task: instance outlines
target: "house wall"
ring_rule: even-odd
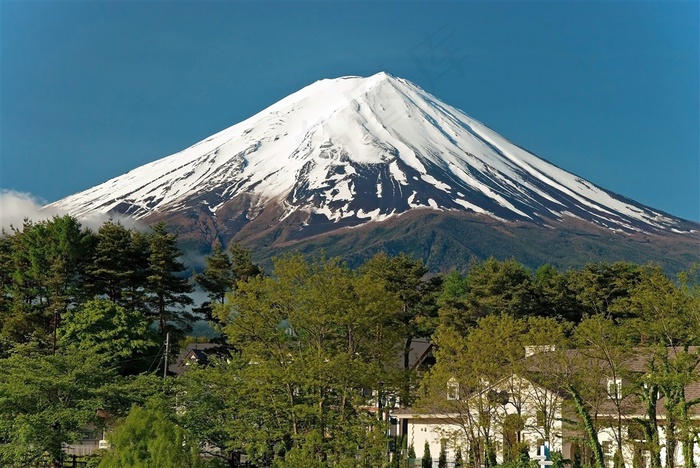
[[[617,444],[613,430],[609,427],[598,430],[598,438],[604,450],[606,465],[609,468],[613,468],[613,458],[614,454],[617,449]],[[623,441],[622,455],[624,460],[625,465],[629,467],[633,466],[634,454],[634,444],[629,441],[627,427],[623,427],[622,431]],[[666,459],[667,453],[665,445],[666,435],[663,427],[659,427],[659,438],[661,446],[661,460],[662,466],[666,466]],[[680,442],[676,448],[676,466],[684,466],[684,459],[682,451],[682,446]],[[694,451],[694,466],[700,465],[700,446],[696,445]],[[649,456],[647,452],[643,452],[646,466],[650,465]],[[605,450],[606,444],[609,444],[610,450]],[[663,425],[663,420],[659,422]]]
[[[521,441],[528,443],[530,457],[535,456],[544,436],[544,428],[538,425],[537,413],[544,405],[553,416],[553,422],[550,431],[550,451],[562,453],[563,458],[573,460],[573,444],[584,435],[575,433],[570,425],[564,427],[562,421],[562,410],[566,410],[566,419],[578,419],[558,395],[517,376],[513,376],[494,385],[491,389],[508,392],[509,400],[507,404],[498,407],[492,421],[491,439],[494,443],[498,461],[502,463],[504,438],[500,424],[508,414],[519,414],[524,418],[525,427],[521,434]],[[413,444],[418,459],[422,456],[425,442],[429,442],[432,458],[436,461],[439,454],[441,439],[447,439],[448,459],[452,459],[457,444],[461,444],[463,456],[466,462],[468,446],[465,430],[461,421],[478,420],[472,409],[470,418],[467,410],[476,406],[475,399],[484,397],[478,394],[464,401],[445,401],[444,408],[451,408],[453,414],[436,415],[420,414],[394,416],[408,422],[407,427],[408,444]],[[613,467],[613,457],[617,447],[613,430],[609,428],[601,428],[598,435],[600,443],[609,448],[606,458],[606,463],[609,468]],[[633,466],[634,454],[634,444],[628,441],[626,426],[623,430],[624,443],[622,453],[625,465],[629,467]],[[676,453],[676,466],[683,466],[682,447],[679,443]],[[700,447],[697,443],[694,450],[694,465],[700,467]],[[659,430],[661,446],[665,444],[665,434],[662,426]],[[662,464],[665,465],[666,456],[665,447],[662,451]],[[649,467],[649,457],[646,453],[647,465]],[[462,408],[461,416],[456,409]]]
[[[666,465],[667,452],[664,443],[666,439],[666,433],[663,427],[659,427],[659,437],[662,445],[661,454],[661,459],[662,465]],[[677,467],[684,466],[684,459],[682,451],[682,446],[680,442],[676,448],[676,456],[675,458]],[[700,447],[697,443],[694,448],[694,466],[700,466]]]
[[[451,417],[447,415],[439,418],[435,417],[431,418],[418,415],[403,415],[398,417],[408,420],[407,444],[412,444],[418,458],[423,457],[424,443],[428,441],[432,458],[437,464],[442,439],[449,440],[446,447],[448,461],[453,459],[456,447],[455,443],[461,444],[463,457],[466,461],[468,444],[464,432],[464,428],[458,424],[456,415]],[[561,452],[564,459],[573,459],[572,443],[567,438],[567,434],[562,432],[562,422],[558,420],[555,430],[556,437],[551,441],[550,451],[555,452]],[[599,431],[598,435],[601,445],[610,444],[610,450],[606,455],[606,464],[609,468],[613,468],[613,456],[617,447],[613,431],[609,427]],[[541,436],[539,432],[531,429],[522,431],[523,440],[528,442],[530,446],[529,453],[531,457],[537,455],[537,443]],[[502,462],[503,439],[501,431],[497,428],[493,437],[497,452],[497,461]],[[625,466],[633,467],[633,445],[626,442],[623,446],[623,455]],[[678,446],[676,453],[676,466],[683,466],[682,446]],[[694,455],[695,466],[700,466],[700,446],[696,445]],[[662,458],[662,465],[665,465],[666,452],[664,447],[661,452]],[[665,439],[665,433],[660,427],[660,438],[663,445]],[[647,454],[646,459],[646,466],[650,466]],[[623,437],[627,438],[625,429]],[[557,418],[561,417],[560,413]]]
[[[520,433],[520,441],[528,444],[530,456],[535,456],[539,447],[545,439],[546,430],[538,424],[537,412],[545,407],[551,421],[549,442],[551,451],[562,451],[562,429],[560,396],[517,376],[511,376],[490,389],[507,393],[509,402],[493,409],[491,435],[498,461],[503,462],[504,437],[501,423],[509,414],[518,414],[523,418],[524,428]],[[439,453],[441,439],[447,439],[448,459],[453,457],[457,444],[461,445],[463,456],[466,461],[468,445],[465,429],[462,425],[462,421],[470,420],[475,421],[479,419],[474,409],[477,398],[486,399],[486,394],[473,396],[461,403],[453,401],[446,406],[454,408],[462,407],[462,417],[457,413],[450,415],[397,415],[398,418],[408,419],[408,444],[413,444],[417,457],[422,457],[425,441],[430,444],[431,455],[436,459]],[[470,412],[472,417],[467,417]]]
[[[460,427],[443,419],[409,419],[407,438],[407,443],[410,447],[412,443],[418,459],[423,456],[425,442],[428,441],[430,448],[431,457],[437,461],[441,448],[441,439],[447,438],[450,433],[458,435],[461,431]],[[456,445],[448,443],[446,447],[448,459],[453,459]],[[467,456],[463,448],[463,457]],[[461,443],[466,446],[465,442]]]
[[[500,423],[510,414],[520,414],[524,421],[525,426],[521,433],[521,442],[529,444],[529,453],[531,457],[535,456],[545,437],[544,427],[538,425],[537,413],[543,406],[543,398],[548,398],[547,410],[553,420],[550,430],[550,451],[563,451],[562,438],[561,406],[557,396],[520,379],[516,382],[512,378],[501,388],[518,388],[520,395],[516,404],[510,402],[494,410],[491,438],[494,444],[498,461],[502,463],[504,442],[503,430]],[[471,418],[463,417],[458,414],[429,416],[425,415],[395,415],[400,419],[408,420],[407,440],[409,445],[412,444],[418,458],[422,457],[425,441],[429,443],[431,455],[436,461],[441,447],[441,439],[447,439],[447,459],[452,459],[458,443],[462,448],[462,452],[465,462],[468,452],[468,441],[462,421],[479,419],[473,411]],[[566,448],[570,449],[570,443]]]

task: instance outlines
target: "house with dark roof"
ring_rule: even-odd
[[[526,357],[518,371],[507,372],[496,382],[470,386],[453,377],[446,382],[443,395],[433,399],[433,403],[417,408],[403,408],[392,411],[392,416],[400,421],[408,442],[419,454],[427,441],[434,458],[445,443],[448,459],[453,459],[458,446],[466,462],[469,453],[478,464],[484,465],[487,451],[491,451],[499,463],[525,451],[531,458],[538,456],[538,450],[546,443],[551,451],[561,453],[565,460],[590,454],[573,400],[564,383],[568,373],[575,371],[577,366],[585,366],[592,373],[592,385],[598,390],[586,389],[592,400],[587,402],[594,421],[606,464],[612,468],[619,441],[622,446],[621,455],[626,465],[635,468],[650,466],[650,455],[643,425],[655,417],[661,451],[661,464],[665,463],[667,448],[665,428],[669,403],[661,392],[657,395],[655,409],[651,414],[640,395],[640,387],[660,356],[642,348],[619,357],[617,372],[610,372],[610,365],[586,350],[555,350],[552,346],[526,350]],[[694,358],[689,360],[689,365],[694,366],[683,388],[693,441],[692,450],[695,467],[700,463],[700,356],[696,347],[687,351]],[[675,450],[677,466],[683,465],[683,449],[679,443]],[[677,349],[667,348],[670,360]]]
[[[167,367],[170,374],[179,375],[187,371],[192,366],[205,366],[209,365],[211,358],[215,358],[224,359],[231,354],[231,346],[214,343],[192,343],[183,348],[174,362]]]

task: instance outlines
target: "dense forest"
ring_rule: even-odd
[[[658,358],[631,389],[655,407],[657,396],[664,396],[669,417],[663,424],[670,441],[691,452],[698,441],[700,430],[689,418],[689,409],[700,402],[686,399],[682,388],[698,377],[700,334],[700,291],[696,269],[669,279],[659,266],[623,262],[590,264],[578,270],[560,271],[548,264],[532,271],[512,259],[471,262],[465,273],[430,274],[422,262],[409,256],[378,254],[353,270],[336,258],[308,259],[296,254],[278,258],[269,272],[262,271],[240,245],[214,245],[202,271],[192,272],[183,264],[176,236],[160,223],[144,233],[109,221],[93,232],[68,215],[37,223],[28,222],[0,238],[0,466],[25,467],[45,459],[60,467],[64,445],[79,441],[86,427],[109,428],[110,449],[96,452],[88,464],[103,467],[200,467],[237,466],[242,457],[255,466],[358,466],[367,467],[398,466],[417,449],[387,436],[388,413],[393,407],[444,408],[446,386],[452,378],[476,392],[483,381],[494,381],[523,362],[525,346],[555,346],[560,350],[584,349],[604,358],[613,368],[642,346]],[[595,399],[599,397],[588,355],[574,371],[559,373],[557,385],[575,401],[589,448],[578,465],[604,468],[595,432]],[[190,341],[194,320],[209,319],[227,353],[204,367],[194,366],[180,376],[168,375],[165,363]],[[433,339],[437,363],[428,371],[409,370],[409,351],[417,338]],[[464,466],[494,466],[495,458],[487,440],[481,453],[465,456]],[[659,423],[652,419],[643,423],[651,441],[658,439]],[[191,293],[195,288],[205,291],[209,300],[194,305]],[[651,446],[652,468],[661,468],[660,447]],[[513,447],[508,464],[528,463],[517,458],[523,447]],[[665,351],[670,345],[681,350],[671,358]]]

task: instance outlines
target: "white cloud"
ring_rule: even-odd
[[[24,193],[8,190],[2,190],[0,193],[0,226],[7,231],[13,226],[21,230],[24,220],[27,219],[36,222],[48,219],[60,213],[44,210],[42,201],[28,193]]]
[[[24,220],[28,219],[34,222],[38,222],[50,219],[55,216],[60,216],[67,213],[51,208],[45,208],[45,202],[42,200],[30,194],[8,190],[0,189],[0,227],[9,233],[11,226],[18,229],[22,228]],[[105,222],[111,218],[125,226],[141,230],[146,230],[145,226],[137,224],[136,221],[130,218],[112,216],[105,214],[100,214],[84,218],[79,220],[83,226],[96,230]]]

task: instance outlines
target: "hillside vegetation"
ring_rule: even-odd
[[[636,383],[635,391],[657,391],[674,402],[675,442],[691,452],[697,443],[697,429],[680,410],[691,405],[678,390],[697,377],[698,354],[689,347],[700,345],[700,290],[696,271],[686,271],[671,279],[657,263],[596,262],[565,271],[545,262],[533,270],[513,259],[452,260],[459,269],[446,274],[431,274],[421,259],[391,248],[349,264],[334,256],[306,258],[300,254],[279,255],[266,270],[252,261],[257,255],[236,244],[214,246],[201,272],[190,272],[183,263],[177,237],[162,223],[143,233],[109,221],[94,233],[67,216],[31,224],[0,236],[0,466],[23,467],[44,459],[59,467],[64,444],[78,442],[85,427],[108,428],[111,449],[97,453],[89,462],[99,467],[169,467],[236,466],[243,456],[256,467],[394,466],[413,449],[406,441],[391,441],[387,433],[389,411],[400,406],[434,407],[444,401],[444,388],[450,374],[472,382],[497,379],[499,370],[520,361],[526,345],[557,344],[561,349],[586,347],[623,353],[639,346],[665,350],[671,344],[684,352],[677,362],[666,360],[664,370]],[[164,370],[166,348],[172,363],[178,349],[194,339],[189,334],[193,320],[205,316],[221,334],[219,342],[227,351],[203,367],[194,366],[178,377]],[[437,346],[437,364],[430,370],[410,368],[409,354],[417,338],[431,338]],[[581,416],[594,409],[585,397],[594,384],[581,373],[560,384],[582,397]],[[492,466],[492,448],[487,445],[465,465]],[[592,438],[582,464],[602,468],[596,456],[596,438]],[[196,285],[207,291],[207,302],[195,305],[189,294]]]

